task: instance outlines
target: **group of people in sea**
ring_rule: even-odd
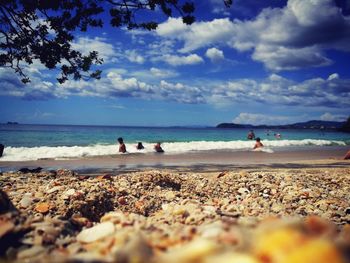
[[[255,139],[255,135],[253,130],[250,130],[247,135],[247,139],[251,140]],[[279,133],[274,133],[274,137],[277,139],[281,139],[282,137],[283,136]],[[270,130],[266,131],[266,135],[269,136],[270,136],[270,131],[268,131]]]
[[[122,137],[119,137],[117,140],[119,144],[119,152],[121,153],[125,153],[127,152],[126,147],[124,143],[124,141]],[[160,153],[164,153],[164,151],[161,146],[161,144],[162,143],[158,142],[154,145],[154,148],[155,152]],[[139,150],[143,150],[145,148],[142,143],[143,142],[138,142],[137,146],[136,144],[136,149]]]
[[[262,143],[260,137],[255,138],[255,134],[253,130],[250,130],[248,134],[247,133],[247,138],[248,140],[252,140],[255,139],[256,141],[255,146],[254,144],[253,150],[261,149],[264,145]]]
[[[251,140],[255,139],[256,141],[255,146],[254,144],[253,150],[261,149],[264,146],[261,141],[260,137],[255,137],[255,134],[253,130],[250,130],[247,135],[247,139],[250,140]],[[279,133],[274,133],[274,137],[277,139],[281,139],[282,137],[283,136]],[[266,132],[267,137],[268,136],[270,135],[270,131],[268,129]]]

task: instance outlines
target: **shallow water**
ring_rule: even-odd
[[[12,161],[35,160],[45,158],[77,158],[93,156],[105,156],[118,154],[118,146],[115,140],[119,137],[124,137],[128,153],[153,153],[154,142],[160,141],[165,152],[172,154],[206,151],[250,151],[255,142],[245,139],[249,129],[188,128],[175,128],[137,127],[97,126],[46,125],[11,125],[1,124],[0,129],[0,143],[5,145],[4,155],[0,161]],[[311,130],[270,130],[258,129],[254,131],[256,136],[261,138],[265,146],[270,152],[291,147],[295,148],[313,146],[343,146],[350,145],[350,135],[342,132]],[[142,141],[145,149],[141,151],[136,150],[137,141]],[[276,139],[272,134],[281,133],[282,139]]]

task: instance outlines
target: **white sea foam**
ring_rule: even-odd
[[[67,146],[51,147],[47,146],[35,147],[6,147],[4,150],[4,154],[0,161],[19,161],[34,160],[46,158],[58,159],[67,158],[79,158],[93,156],[99,156],[114,155],[118,154],[118,145],[94,145],[90,146]],[[162,147],[166,153],[171,153],[176,154],[181,153],[201,151],[237,150],[250,151],[256,141],[192,141],[190,142],[173,142],[163,143]],[[346,142],[341,141],[303,139],[305,140],[275,140],[271,141],[265,140],[263,142],[265,147],[271,149],[272,153],[274,148],[296,146],[294,147],[311,145],[312,146],[325,146],[334,145],[345,146]],[[136,149],[136,143],[134,144],[126,144],[126,146],[128,153],[149,153],[154,152],[154,144],[148,143],[143,143],[145,149],[140,151]]]

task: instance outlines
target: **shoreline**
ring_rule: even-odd
[[[80,171],[85,173],[106,171],[107,172],[118,172],[140,170],[147,168],[166,168],[173,169],[190,168],[196,170],[217,169],[215,170],[237,168],[284,168],[293,167],[298,168],[307,167],[311,165],[334,166],[348,166],[350,163],[342,159],[349,147],[335,146],[327,147],[300,147],[297,149],[292,149],[278,150],[273,153],[246,151],[211,151],[195,152],[183,154],[156,154],[158,153],[146,154],[141,153],[135,154],[123,154],[70,159],[62,159],[58,160],[52,159],[43,159],[32,161],[0,161],[0,171],[4,172],[9,171],[17,170],[24,167],[29,168],[41,167],[46,170],[63,168]]]

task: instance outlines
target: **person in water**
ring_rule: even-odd
[[[265,146],[261,143],[261,140],[258,136],[256,139],[256,142],[253,149],[263,148],[261,147]]]
[[[137,150],[141,150],[144,149],[144,145],[143,147],[142,142],[138,142],[137,146],[136,147]]]
[[[276,139],[281,139],[281,137],[282,137],[280,133],[275,133],[274,135]]]
[[[163,153],[164,151],[161,146],[161,144],[159,141],[154,147],[155,151],[159,153]]]
[[[2,157],[4,149],[5,148],[3,144],[0,144],[0,157]]]
[[[124,153],[126,153],[126,147],[123,141],[123,139],[124,138],[120,137],[117,139],[119,143],[119,152]]]
[[[251,140],[255,139],[255,135],[253,131],[254,130],[250,130],[250,131],[247,136],[247,139]]]

